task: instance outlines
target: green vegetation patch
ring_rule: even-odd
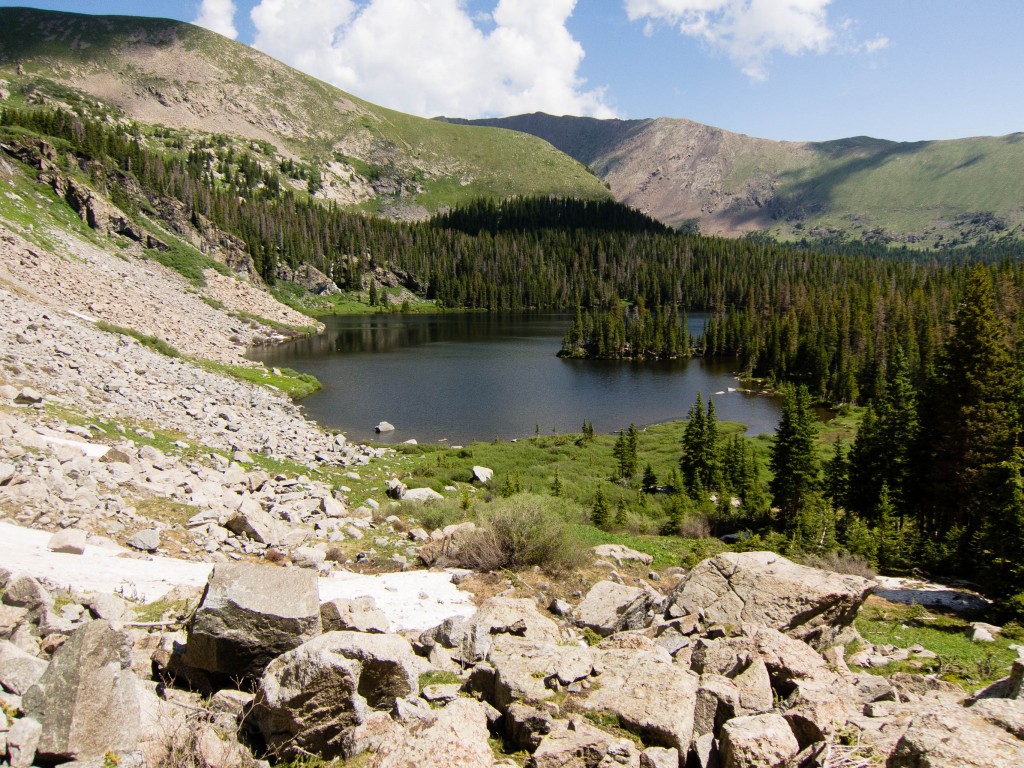
[[[159,353],[172,358],[178,358],[181,356],[179,351],[171,345],[158,337],[142,333],[133,329],[113,324],[101,320],[96,323],[97,328],[104,331],[134,338],[145,346]]]
[[[905,605],[893,603],[873,596],[860,612],[856,620],[856,627],[865,639],[875,645],[891,645],[904,649],[918,644],[937,655],[935,659],[910,660],[867,669],[870,673],[884,675],[902,671],[920,674],[936,673],[942,679],[962,686],[965,690],[973,691],[1008,675],[1016,653],[1011,647],[1014,641],[1000,634],[994,643],[979,643],[971,641],[967,635],[969,622],[960,616],[934,608],[926,609],[918,604]]]
[[[227,376],[250,383],[279,390],[296,400],[318,391],[322,384],[312,375],[300,373],[289,368],[275,368],[268,370],[261,366],[240,366],[195,358],[191,358],[191,362],[208,371]]]

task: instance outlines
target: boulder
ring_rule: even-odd
[[[66,528],[55,533],[51,537],[47,545],[47,549],[54,552],[80,555],[84,553],[87,543],[87,533],[81,529],[75,528]]]
[[[0,687],[16,695],[22,695],[33,685],[37,683],[47,669],[47,662],[24,651],[9,641],[0,640]]]
[[[391,432],[395,430],[395,426],[387,421],[380,421],[374,430],[378,433],[382,433]]]
[[[558,645],[549,641],[536,641],[508,635],[500,635],[495,638],[488,655],[488,660],[493,670],[493,681],[484,693],[500,711],[505,711],[514,701],[539,702],[549,699],[554,695],[556,687],[568,687],[578,681],[587,679],[593,671],[594,663],[592,650],[586,647]]]
[[[206,671],[221,679],[240,678],[257,679],[272,659],[300,645],[321,632],[317,574],[309,570],[237,563],[215,565],[202,598],[188,629],[188,638],[182,662],[188,667]]]
[[[329,632],[306,642],[272,660],[261,677],[252,715],[271,751],[282,757],[314,753],[324,758],[351,757],[359,752],[355,729],[368,723],[373,710],[390,713],[398,699],[417,695],[420,664],[407,640],[397,635],[374,635],[355,632]]]
[[[11,576],[3,592],[2,601],[4,605],[35,611],[53,605],[53,599],[39,581],[28,575],[21,573]]]
[[[14,398],[14,403],[22,405],[35,405],[41,403],[45,397],[42,394],[29,387],[23,387]]]
[[[334,599],[321,604],[320,612],[323,632],[340,631],[352,631],[382,634],[388,632],[389,622],[386,614],[377,608],[375,600],[370,595],[351,599]]]
[[[915,717],[889,757],[886,768],[992,768],[1024,765],[1024,742],[969,709],[954,709],[921,714]]]
[[[242,536],[269,546],[277,545],[284,540],[285,534],[282,524],[257,504],[244,505],[224,523],[224,527],[237,535]]]
[[[472,470],[473,472],[473,477],[472,479],[484,485],[489,485],[489,484],[493,477],[493,470],[489,468],[481,466],[473,466]]]
[[[442,709],[433,711],[429,716],[419,720],[395,737],[383,742],[377,752],[370,757],[366,768],[421,768],[426,765],[435,768],[489,768],[494,765],[494,757],[489,744],[488,721],[485,706],[478,702],[466,698],[454,700]]]
[[[410,501],[427,502],[439,500],[443,500],[443,495],[427,487],[420,488],[408,489],[403,498]]]
[[[394,477],[386,481],[385,486],[386,495],[390,498],[397,500],[401,500],[407,495],[408,489],[406,485],[398,479]]]
[[[730,719],[723,727],[721,734],[721,768],[777,768],[800,752],[799,743],[784,718],[777,714],[771,713]]]
[[[742,712],[739,703],[739,693],[731,679],[712,673],[699,677],[694,714],[693,737],[698,738],[706,734],[717,734],[724,723],[740,714],[751,714]]]
[[[554,725],[552,714],[519,702],[511,704],[506,710],[502,722],[504,729],[504,735],[511,748],[516,751],[523,750],[533,752],[540,744],[544,736],[550,733]]]
[[[58,762],[103,756],[107,752],[127,752],[136,749],[140,733],[140,705],[137,688],[138,682],[131,670],[132,640],[128,634],[117,631],[104,619],[83,624],[55,653],[49,665],[37,684],[33,685],[23,696],[23,708],[28,716],[41,722],[42,728],[37,754],[46,761]]]
[[[42,731],[42,726],[38,721],[30,717],[25,717],[15,721],[6,735],[7,750],[10,768],[30,768],[34,763]]]
[[[653,597],[648,591],[606,580],[594,585],[576,608],[574,615],[577,625],[589,628],[604,637],[625,630],[637,629],[648,624],[648,611],[653,603]]]
[[[680,764],[679,751],[674,748],[653,747],[649,747],[640,754],[640,768],[678,768]]]
[[[600,671],[590,692],[581,698],[578,704],[583,710],[616,713],[622,727],[640,736],[647,744],[678,749],[682,755],[688,750],[692,736],[698,677],[674,662],[670,654],[647,640],[646,647],[626,650],[594,650],[594,665]]]
[[[326,564],[326,549],[322,546],[315,547],[297,547],[288,554],[293,565],[301,568],[305,568],[317,571]]]
[[[532,600],[527,599],[495,597],[484,601],[473,616],[468,618],[454,617],[420,635],[419,641],[428,647],[437,644],[453,650],[452,657],[470,665],[486,658],[494,639],[501,635],[510,635],[534,641],[557,642],[560,638],[559,626],[551,619],[541,614]]]
[[[640,768],[640,751],[633,741],[610,734],[595,727],[582,718],[571,717],[566,720],[556,720],[550,734],[545,736],[531,758],[533,768],[593,768],[609,766],[625,766],[629,768]]]
[[[631,561],[638,562],[644,565],[650,565],[653,561],[653,556],[631,549],[620,544],[604,544],[593,547],[593,551],[598,557],[608,559],[614,559],[619,565],[624,561]]]
[[[774,628],[820,648],[826,647],[837,634],[852,623],[858,609],[874,587],[875,582],[858,577],[829,572],[798,565],[777,554],[769,552],[723,553],[702,562],[683,579],[671,595],[669,609],[671,615],[698,614],[705,623],[726,625],[759,624]]]
[[[146,552],[153,552],[157,550],[161,543],[160,531],[150,528],[138,531],[128,538],[126,542],[129,546],[135,549]]]

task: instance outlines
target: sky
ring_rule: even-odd
[[[121,0],[0,0],[0,6],[27,6],[72,12],[160,16],[196,23],[258,49],[373,103],[421,116],[494,117],[538,111],[605,118],[684,117],[747,135],[780,140],[825,140],[861,135],[904,141],[1024,132],[1024,4],[1021,0],[149,0],[140,3]]]

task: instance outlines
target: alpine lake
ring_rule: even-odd
[[[750,436],[775,431],[781,412],[781,399],[742,388],[732,358],[661,361],[570,360],[556,356],[572,316],[547,314],[497,315],[482,313],[448,313],[431,315],[382,313],[320,317],[327,329],[320,334],[252,351],[251,356],[269,366],[287,367],[318,377],[324,388],[300,402],[307,414],[325,427],[338,429],[354,440],[396,444],[410,439],[458,446],[475,441],[508,440],[543,434],[579,432],[585,419],[599,432],[613,432],[635,423],[638,427],[684,418],[699,393],[713,399],[719,420],[744,423]],[[688,316],[691,335],[701,334],[707,315]],[[374,433],[380,420],[395,425],[394,432]]]

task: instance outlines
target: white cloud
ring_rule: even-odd
[[[838,46],[846,51],[872,53],[890,44],[883,35],[863,44],[838,43],[840,36],[845,37],[852,24],[848,19],[834,25],[829,23],[826,8],[832,0],[623,0],[630,21],[644,20],[648,30],[652,22],[660,22],[678,26],[680,33],[702,40],[712,48],[724,53],[753,80],[762,81],[768,78],[768,64],[772,54],[777,51],[793,56],[808,53],[824,53]]]
[[[615,116],[601,88],[588,89],[577,73],[585,51],[569,32],[565,23],[575,8],[576,0],[499,0],[489,15],[468,11],[465,0],[261,0],[251,13],[256,32],[254,47],[370,101],[422,116],[446,115],[468,117],[507,115],[533,111],[603,117]]]
[[[236,7],[234,0],[202,0],[199,14],[193,23],[233,39],[237,37],[238,33],[234,23],[234,18]]]

